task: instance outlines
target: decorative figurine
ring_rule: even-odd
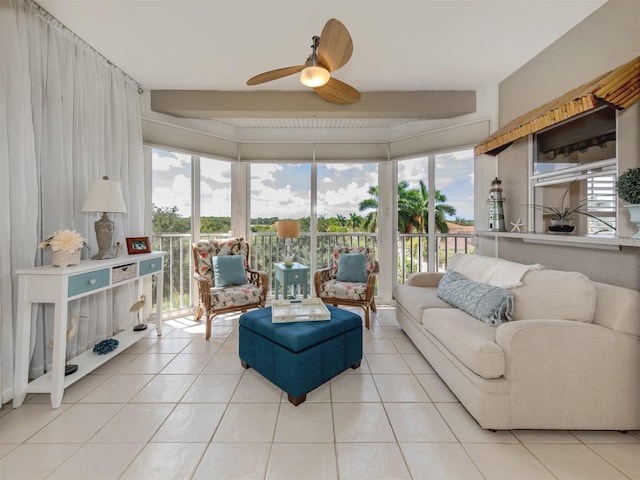
[[[512,224],[511,232],[515,232],[520,233],[522,228],[523,230],[526,224],[522,223],[520,218],[518,218],[516,222],[510,222],[511,226]]]
[[[147,329],[147,325],[141,322],[140,315],[141,317],[141,311],[146,302],[146,296],[142,294],[140,300],[134,303],[130,308],[130,312],[136,312],[138,319],[137,324],[133,328],[134,331],[141,331]]]
[[[71,325],[72,323],[71,329],[67,331],[66,340],[68,342],[74,337],[77,331],[78,316],[71,316]],[[78,369],[78,365],[65,363],[65,376],[75,373]],[[48,348],[53,348],[53,341],[48,344]]]
[[[120,242],[116,242],[115,247],[115,257],[119,257],[121,255],[122,249],[122,245]]]
[[[504,217],[504,210],[503,205],[505,200],[502,195],[503,190],[501,187],[501,181],[497,176],[491,183],[491,187],[488,200],[489,204],[489,231],[506,231]]]

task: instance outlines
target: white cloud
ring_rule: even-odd
[[[153,171],[167,171],[173,168],[181,168],[190,161],[190,156],[183,154],[169,152],[153,149],[152,156]]]
[[[200,163],[201,175],[203,179],[208,179],[220,183],[230,183],[231,173],[231,165],[227,162],[202,158]]]

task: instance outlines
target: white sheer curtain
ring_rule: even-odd
[[[37,250],[38,243],[55,231],[66,228],[77,230],[87,238],[94,254],[97,249],[93,224],[98,214],[81,213],[81,208],[90,184],[104,175],[121,182],[128,214],[114,215],[116,240],[124,241],[124,236],[138,236],[144,233],[145,208],[143,151],[140,110],[137,85],[30,0],[1,0],[0,5],[0,314],[0,390],[2,403],[13,397],[13,369],[17,287],[16,270],[50,263],[50,252]],[[93,295],[70,305],[70,315],[80,316],[78,335],[69,342],[67,351],[68,358],[86,350],[130,323],[129,307],[137,295],[133,287],[124,286],[112,292]],[[50,306],[38,306],[33,310],[31,352],[30,376],[35,377],[50,369],[52,352],[47,346],[51,338],[53,312]],[[82,258],[89,258],[89,252],[85,251]]]

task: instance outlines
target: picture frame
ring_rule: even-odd
[[[150,253],[151,251],[149,237],[126,237],[127,250],[129,255],[137,254]]]

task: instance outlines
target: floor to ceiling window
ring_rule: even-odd
[[[470,149],[438,154],[434,157],[435,167],[434,184],[436,193],[435,200],[435,218],[436,230],[441,234],[437,240],[437,270],[445,270],[447,259],[456,252],[470,253],[475,250],[472,242],[475,229],[474,214],[474,151]],[[447,228],[442,230],[441,226]]]
[[[310,268],[310,281],[315,270],[327,266],[335,244],[369,245],[378,250],[379,222],[396,218],[399,241],[393,251],[397,252],[398,282],[403,282],[410,272],[443,269],[447,257],[455,251],[468,251],[473,230],[473,153],[469,150],[429,155],[397,162],[398,177],[379,179],[379,164],[371,162],[270,163],[253,161],[246,169],[246,182],[232,177],[241,171],[229,161],[152,148],[152,187],[154,247],[167,252],[165,296],[167,311],[176,311],[193,306],[195,294],[192,278],[191,242],[203,238],[226,238],[239,225],[247,225],[251,243],[251,267],[273,274],[275,262],[284,260],[289,244],[296,261]],[[299,221],[300,237],[292,239],[277,238],[276,221],[285,219]],[[388,209],[389,201],[379,194],[390,189],[397,192],[397,216],[390,217]],[[429,193],[435,191],[433,213],[429,215]],[[244,199],[250,203],[238,210],[238,204]],[[232,192],[234,184],[244,191]],[[430,233],[430,221],[434,226]]]
[[[192,306],[193,290],[191,264],[191,242],[202,237],[207,238],[227,236],[230,229],[231,207],[231,170],[229,162],[160,149],[153,148],[152,153],[152,201],[153,205],[152,224],[154,239],[154,248],[167,252],[165,259],[165,290],[164,295],[167,311],[178,311]],[[192,198],[200,200],[193,203]]]
[[[402,284],[410,273],[431,270],[439,271],[445,268],[447,258],[457,251],[468,252],[472,250],[471,241],[474,229],[473,150],[461,150],[398,161],[397,213],[398,225],[398,264],[397,281]],[[429,226],[433,224],[433,232]],[[433,199],[430,192],[434,192]]]
[[[317,165],[317,268],[325,267],[329,264],[331,252],[336,244],[359,245],[357,246],[369,245],[376,246],[376,238],[379,201],[378,176],[378,165],[373,163],[322,163]]]
[[[273,272],[273,262],[283,261],[288,249],[291,249],[295,261],[308,266],[310,262],[310,243],[311,189],[311,163],[252,163],[250,169],[250,223],[252,235],[252,267],[267,272]],[[297,220],[300,225],[300,237],[289,239],[275,237],[277,220]]]
[[[207,237],[211,234],[218,236],[222,234],[229,234],[231,227],[231,166],[229,162],[204,157],[200,157],[198,162],[200,183],[199,194],[200,228],[201,236]]]

